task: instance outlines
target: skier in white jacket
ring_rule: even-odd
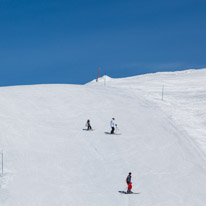
[[[117,127],[117,124],[115,124],[115,118],[112,118],[111,122],[110,123],[111,129],[112,127],[111,134],[114,134],[115,128],[116,125]]]

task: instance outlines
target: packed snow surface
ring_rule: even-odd
[[[104,76],[97,81],[93,81],[85,85],[47,85],[4,87],[0,88],[0,148],[4,155],[4,172],[0,177],[0,205],[9,206],[68,206],[72,205],[95,206],[121,206],[125,205],[136,206],[205,206],[206,200],[206,69],[177,72],[158,73],[119,79],[114,79]],[[125,179],[129,172],[132,172],[133,191],[141,194],[128,195],[122,194],[117,191],[126,191]],[[105,132],[110,132],[110,121],[114,116],[121,135],[106,135]],[[96,130],[92,131],[84,131],[87,118],[91,120],[91,126]]]

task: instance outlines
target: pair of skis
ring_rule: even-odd
[[[119,191],[119,193],[124,194],[139,194],[141,193],[134,192],[130,192],[128,193],[124,191]]]
[[[82,129],[85,131],[94,131],[94,129]]]
[[[105,132],[105,134],[112,135],[121,135],[121,133],[117,133]]]

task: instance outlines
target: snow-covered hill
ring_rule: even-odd
[[[107,205],[182,206],[203,206],[206,202],[206,169],[205,165],[206,141],[205,119],[206,95],[206,69],[200,70],[188,70],[181,72],[151,74],[121,79],[114,79],[107,77],[102,78],[98,83],[94,81],[88,84],[80,86],[70,85],[44,85],[9,87],[0,88],[0,148],[4,153],[4,174],[0,176],[0,205],[11,206],[55,206],[82,205],[86,206]],[[130,170],[132,173],[133,191],[142,193],[137,195],[126,195],[118,193],[119,190],[126,190],[125,178]],[[109,121],[115,116],[121,135],[105,135],[105,132],[110,132]],[[87,118],[91,120],[94,131],[90,132],[84,130]],[[164,97],[162,102],[162,85],[164,85]]]

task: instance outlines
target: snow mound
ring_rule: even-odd
[[[85,85],[97,85],[106,84],[104,83],[108,82],[112,80],[112,78],[106,75],[103,76],[99,78],[98,77],[98,82],[97,79],[95,79]]]

